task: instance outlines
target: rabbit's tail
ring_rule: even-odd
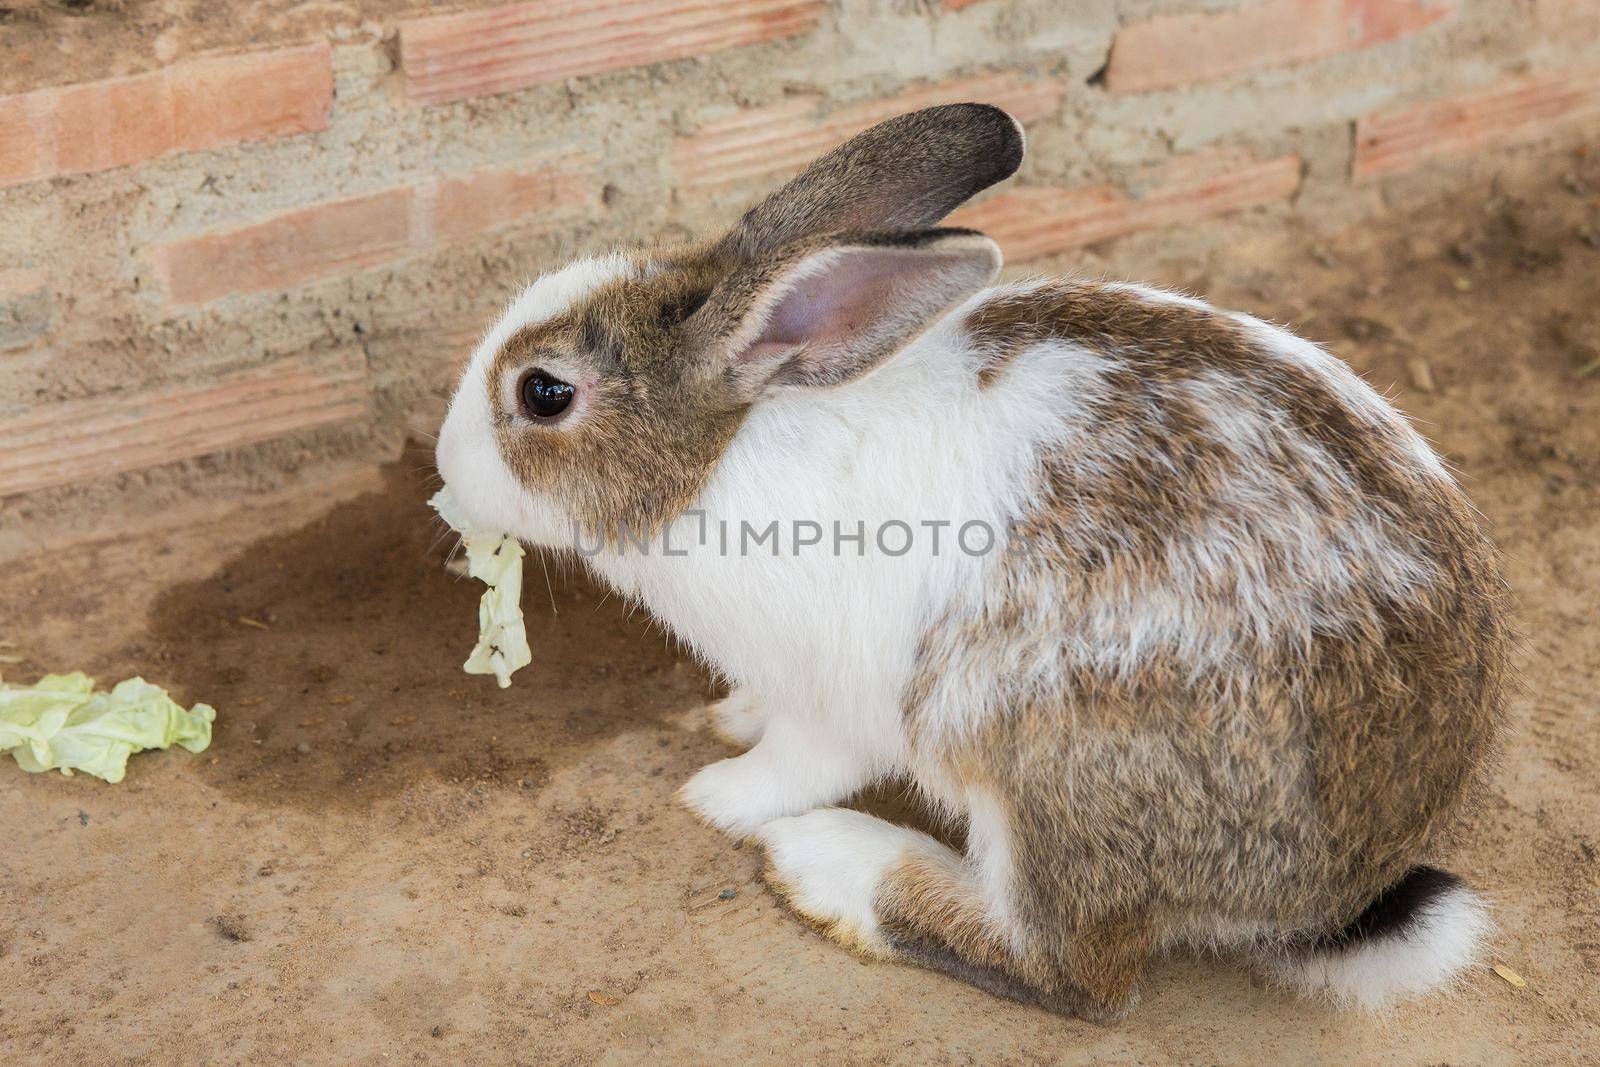
[[[1431,866],[1416,866],[1378,896],[1345,929],[1275,954],[1266,962],[1276,977],[1306,995],[1332,999],[1340,1006],[1379,1012],[1399,1000],[1420,996],[1452,985],[1475,961],[1493,927],[1485,902],[1455,875]]]

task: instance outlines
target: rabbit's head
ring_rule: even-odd
[[[540,279],[517,298],[479,347],[458,387],[438,445],[438,465],[455,499],[476,523],[550,546],[568,545],[577,527],[610,535],[655,530],[691,504],[753,406],[774,389],[843,387],[888,360],[957,303],[988,284],[1000,269],[1000,252],[992,240],[969,230],[929,228],[972,195],[1015,172],[1023,155],[1021,127],[1001,110],[964,103],[919,111],[884,122],[846,142],[750,211],[724,237],[687,247],[585,259]]]

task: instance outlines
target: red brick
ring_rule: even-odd
[[[1134,196],[1110,184],[1077,188],[1016,188],[954,213],[948,224],[982,230],[1000,242],[1009,261],[1023,261],[1139,231],[1195,221],[1257,205],[1286,200],[1299,187],[1301,167],[1299,157],[1291,155],[1258,162],[1205,155],[1179,158],[1166,166],[1143,193]]]
[[[169,70],[175,128],[178,132],[176,147],[192,150],[321,130],[327,127],[332,98],[331,49],[325,42],[303,47],[197,61]]]
[[[414,232],[413,240],[461,240],[512,223],[526,216],[585,205],[594,201],[593,160],[573,159],[527,169],[485,170],[462,178],[439,181],[433,190],[431,217]]]
[[[693,134],[678,140],[672,157],[683,187],[713,189],[752,179],[795,172],[820,154],[875,123],[909,110],[946,103],[976,101],[997,104],[1025,123],[1051,115],[1061,103],[1062,87],[1056,82],[1027,79],[1004,73],[943,83],[868,102],[844,105],[824,114],[820,96],[798,96],[772,106],[745,109],[702,126]]]
[[[47,93],[30,93],[0,98],[0,188],[38,179],[53,173],[54,141],[49,119],[49,106],[55,98]]]
[[[400,24],[400,62],[407,100],[424,105],[522,89],[529,86],[688,57],[800,34],[814,28],[826,6],[824,0],[540,0],[497,8],[410,20]]]
[[[412,189],[402,188],[345,200],[329,202],[279,215],[261,223],[225,232],[206,234],[157,246],[152,257],[158,277],[169,296],[179,303],[198,303],[236,292],[277,289],[311,280],[353,272],[400,256],[410,246]]]
[[[1411,169],[1434,158],[1467,154],[1495,146],[1536,141],[1559,133],[1600,126],[1600,69],[1562,72],[1506,80],[1485,91],[1433,101],[1369,115],[1358,120],[1353,170],[1358,179]]]
[[[213,383],[181,386],[123,396],[104,396],[41,406],[0,423],[0,497],[153,466],[250,444],[325,425],[362,419],[368,415],[367,390],[359,360],[333,367],[313,365],[303,360],[284,360]]]
[[[590,204],[594,199],[593,160],[574,158],[537,161],[510,168],[488,168],[457,178],[444,178],[293,210],[247,226],[203,234],[158,245],[149,255],[160,287],[178,304],[202,303],[235,293],[269,291],[363,270],[427,248],[437,242],[461,240],[544,213]]]
[[[92,172],[132,164],[177,151],[196,150],[326,128],[332,93],[331,50],[324,44],[200,60],[149,73],[58,87],[0,98],[0,187],[65,174]]]
[[[1105,79],[1108,89],[1115,92],[1139,92],[1204,81],[1367,47],[1422,30],[1455,12],[1458,0],[1261,0],[1236,10],[1160,16],[1119,29],[1115,36]]]
[[[57,173],[91,172],[117,167],[162,155],[175,147],[170,88],[164,74],[155,73],[62,87],[57,91],[54,113],[55,152],[54,169]]]

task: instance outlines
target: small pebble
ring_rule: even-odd
[[[307,754],[312,751],[312,747],[309,743],[302,741],[296,745],[296,751],[302,754]]]
[[[1437,386],[1432,371],[1431,365],[1425,360],[1419,357],[1412,357],[1407,363],[1409,373],[1413,386],[1420,391],[1430,393],[1436,392]]]
[[[1351,339],[1360,342],[1388,338],[1394,332],[1387,325],[1377,320],[1362,316],[1349,316],[1344,323],[1344,332]]]

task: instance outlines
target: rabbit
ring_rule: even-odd
[[[904,114],[866,130],[824,156],[710,242],[586,258],[540,279],[513,301],[473,354],[443,424],[435,458],[449,492],[476,523],[551,549],[574,550],[604,582],[641,604],[729,684],[711,725],[743,753],[705,766],[682,787],[681,800],[709,825],[765,846],[768,882],[798,914],[853,951],[941,970],[990,992],[1067,1015],[1114,1021],[1131,1010],[1146,961],[1169,951],[1229,951],[1300,993],[1372,1010],[1449,985],[1475,960],[1492,928],[1483,898],[1431,862],[1490,759],[1503,723],[1510,639],[1500,565],[1454,477],[1406,419],[1336,357],[1274,325],[1157,288],[1071,277],[995,285],[1002,254],[985,235],[936,225],[967,198],[1015,173],[1024,155],[1022,128],[997,107],[958,103]],[[963,846],[841,805],[881,780],[908,781]]]

